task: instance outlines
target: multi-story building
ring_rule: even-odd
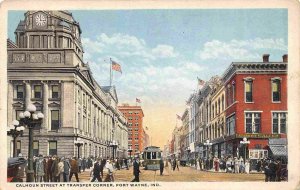
[[[118,100],[116,90],[114,86],[101,86],[95,81],[87,64],[83,62],[83,48],[81,42],[81,29],[78,22],[75,21],[71,13],[67,11],[29,11],[24,14],[25,18],[19,24],[15,32],[16,42],[8,41],[8,61],[7,65],[8,71],[8,98],[7,103],[8,123],[15,119],[19,119],[18,116],[20,112],[25,111],[28,105],[33,104],[37,107],[37,112],[41,112],[45,115],[42,124],[34,129],[34,154],[66,156],[70,156],[77,155],[77,149],[74,142],[80,137],[83,142],[83,146],[79,149],[81,157],[94,156],[99,156],[104,157],[112,155],[112,149],[109,145],[114,139],[118,144],[118,152],[119,156],[127,156],[128,133],[126,125],[126,119],[117,108]],[[28,150],[28,130],[26,129],[23,136],[18,139],[18,151],[26,155]]]
[[[150,140],[149,136],[143,128],[143,146],[144,148],[150,146]]]
[[[187,160],[188,154],[187,149],[189,146],[189,113],[187,107],[182,115],[181,119],[182,123],[181,132],[180,142],[181,152],[181,157],[186,160]]]
[[[187,103],[189,106],[188,110],[189,114],[189,145],[190,155],[189,153],[190,158],[194,158],[196,153],[195,153],[196,135],[196,122],[198,114],[198,106],[197,102],[198,92],[194,92],[196,93],[191,94],[187,102]]]
[[[226,142],[226,154],[236,156],[245,154],[244,149],[240,142],[245,136],[250,142],[245,153],[249,153],[250,159],[258,159],[266,157],[272,154],[280,153],[287,154],[285,146],[287,127],[287,68],[288,62],[287,55],[283,55],[283,62],[269,62],[269,55],[263,55],[263,62],[233,62],[225,72],[223,76],[224,87],[226,90],[226,125],[227,129]],[[282,147],[277,149],[268,144],[275,139],[283,140]]]
[[[132,153],[134,154],[138,152],[142,152],[144,150],[144,146],[143,145],[145,140],[144,139],[143,119],[144,115],[143,111],[141,107],[142,106],[131,106],[128,104],[123,104],[123,105],[118,107],[118,108],[123,114],[126,119],[127,117],[128,125],[128,146],[132,148],[133,152]]]
[[[210,137],[212,145],[212,156],[217,157],[225,156],[225,145],[224,138],[226,125],[225,121],[226,117],[225,110],[225,89],[220,77],[214,77],[212,85],[211,94],[211,126],[210,124],[211,132]]]

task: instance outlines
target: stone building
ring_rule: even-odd
[[[120,111],[117,110],[118,99],[115,86],[100,86],[95,80],[87,63],[83,62],[83,49],[81,41],[81,29],[79,23],[75,21],[71,13],[67,11],[28,11],[24,14],[25,18],[19,24],[15,32],[15,43],[8,39],[8,65],[8,100],[7,104],[8,108],[8,123],[17,118],[20,112],[25,111],[28,104],[33,104],[37,107],[37,111],[42,112],[45,116],[41,125],[36,127],[34,131],[34,154],[66,156],[70,156],[77,155],[77,148],[73,143],[79,138],[85,143],[80,148],[80,154],[82,157],[93,156],[100,156],[102,157],[111,156],[112,150],[109,143],[114,140],[118,142],[118,146],[117,151],[120,156],[127,156],[128,140],[127,122]],[[25,131],[24,135],[18,139],[18,151],[26,155],[28,150],[28,130]],[[11,146],[8,150],[8,155],[10,155]]]

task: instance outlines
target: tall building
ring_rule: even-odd
[[[121,111],[128,122],[128,147],[131,147],[133,151],[132,153],[134,154],[137,152],[141,152],[145,149],[144,145],[143,147],[145,139],[143,125],[143,120],[144,114],[142,109],[141,106],[131,106],[128,104],[123,104],[122,106],[118,106],[118,109]]]
[[[8,40],[7,48],[8,58],[8,99],[7,103],[8,123],[18,118],[19,113],[25,111],[28,105],[33,104],[37,107],[37,112],[41,112],[45,115],[42,124],[34,128],[34,154],[66,156],[77,156],[77,148],[74,143],[79,137],[83,143],[79,150],[82,157],[93,156],[99,156],[104,157],[112,155],[112,148],[109,144],[114,140],[118,143],[117,154],[121,157],[127,156],[128,142],[128,133],[126,125],[126,119],[117,108],[118,100],[116,89],[114,86],[100,86],[93,77],[89,67],[83,60],[83,49],[81,41],[81,29],[79,23],[75,21],[71,13],[67,11],[27,11],[24,15],[25,18],[19,24],[15,31],[16,42]],[[23,137],[19,137],[17,145],[18,151],[26,155],[28,150],[28,131],[26,128]],[[12,146],[8,147],[8,155],[11,155]],[[8,137],[8,144],[11,145],[11,139]]]

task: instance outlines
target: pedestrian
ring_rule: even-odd
[[[163,175],[164,167],[164,163],[162,157],[160,160],[160,175],[162,176]]]
[[[48,157],[47,166],[47,180],[50,180],[48,181],[46,182],[53,182],[53,178],[51,169],[53,162],[52,156],[50,156]]]
[[[257,172],[261,172],[262,162],[260,158],[257,162],[256,168],[257,170]]]
[[[245,165],[245,170],[246,174],[249,174],[250,172],[250,165],[249,160],[246,160]]]
[[[69,160],[67,157],[64,161],[64,165],[63,178],[64,183],[65,182],[69,182],[69,178],[71,165],[70,166]]]
[[[63,182],[64,180],[64,157],[60,158],[62,159],[58,159],[59,161],[58,166],[58,170],[59,176],[58,174],[59,182]]]
[[[82,169],[84,173],[85,171],[85,170],[87,167],[87,159],[84,157],[83,156],[82,163]]]
[[[265,177],[265,182],[271,181],[270,180],[270,176],[271,172],[270,171],[269,164],[267,164],[264,169]]]
[[[101,159],[100,167],[100,171],[102,179],[103,179],[103,171],[106,164],[106,159]]]
[[[219,160],[216,156],[214,159],[214,168],[217,173],[219,170]]]
[[[70,183],[73,175],[74,173],[77,182],[79,182],[78,174],[79,170],[78,161],[77,162],[76,157],[73,157],[70,164],[71,166],[69,180]]]
[[[276,177],[276,181],[281,181],[281,176],[282,164],[279,158],[278,157],[277,162]]]
[[[180,162],[178,158],[176,162],[177,171],[178,170],[179,172],[179,166]]]
[[[129,170],[128,163],[128,159],[126,157],[124,160],[124,165],[125,163],[126,170]]]
[[[26,161],[22,164],[19,165],[16,175],[17,182],[23,182],[23,180],[26,176],[26,170],[28,162],[25,158]],[[20,158],[24,158],[21,152],[20,154],[19,152],[18,157]]]
[[[78,160],[77,159],[78,164],[78,168],[79,168],[78,172],[81,173],[82,165],[82,158],[80,156]]]
[[[43,178],[44,182],[49,182],[48,176],[50,175],[47,173],[48,171],[47,167],[48,169],[48,158],[46,155],[43,160],[44,164],[44,174],[45,172],[44,179]]]
[[[139,167],[139,161],[138,156],[136,156],[133,163],[133,169],[134,179],[130,182],[140,182],[139,177],[140,172],[141,174]]]
[[[270,174],[270,181],[273,181],[271,182],[275,181],[276,177],[276,172],[277,166],[274,160],[273,158],[269,164]]]
[[[53,179],[53,182],[59,182],[59,178],[60,180],[59,176],[60,172],[58,166],[59,161],[57,156],[53,156],[53,162],[51,168],[52,175]]]
[[[242,157],[240,157],[239,162],[240,165],[239,168],[240,173],[245,173],[245,168],[244,161]]]
[[[176,167],[177,161],[176,163],[176,158],[174,158],[173,161],[172,165],[173,169],[174,172]]]
[[[99,164],[100,160],[101,159],[97,159],[94,165],[93,172],[93,177],[91,181],[92,182],[94,182],[97,178],[98,182],[102,182],[102,180],[100,176],[100,162]]]
[[[93,166],[93,164],[92,159],[93,158],[89,157],[87,163],[87,169],[91,169],[89,168]]]
[[[235,157],[234,162],[234,166],[235,168],[234,173],[239,173],[239,164],[240,166],[239,161],[237,158],[238,157]]]
[[[107,160],[105,166],[105,167],[107,170],[107,175],[104,181],[107,182],[112,182],[114,181],[114,177],[113,172],[114,172],[113,163],[112,165],[113,161],[108,159]]]
[[[44,160],[42,155],[39,155],[37,160],[36,161],[35,169],[36,179],[37,181],[35,182],[43,182],[45,173],[44,168]]]

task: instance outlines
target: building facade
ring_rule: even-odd
[[[226,141],[226,153],[235,156],[247,154],[250,159],[255,160],[267,157],[271,154],[273,149],[273,153],[279,152],[287,155],[286,148],[275,150],[268,144],[275,139],[282,139],[283,143],[287,136],[287,119],[288,115],[287,106],[287,55],[284,55],[282,62],[269,62],[269,55],[263,55],[263,62],[233,62],[223,75],[223,80],[226,91],[226,126],[227,130]],[[246,150],[240,142],[245,136],[250,142]],[[282,144],[283,148],[287,144]]]
[[[94,156],[99,157],[106,157],[112,155],[112,149],[109,144],[114,140],[118,143],[118,156],[123,157],[127,156],[128,141],[127,120],[117,108],[118,100],[116,90],[114,86],[100,86],[94,79],[88,65],[83,62],[83,48],[81,42],[81,29],[78,22],[75,21],[71,13],[67,11],[29,11],[24,14],[25,18],[19,24],[15,32],[16,40],[16,44],[8,39],[8,61],[7,65],[8,69],[8,100],[7,104],[8,112],[8,123],[15,119],[19,119],[18,116],[20,112],[25,111],[28,104],[34,104],[37,108],[37,112],[41,112],[45,115],[42,124],[34,129],[34,154],[66,156],[68,157],[77,155],[77,148],[73,143],[79,138],[84,142],[79,151],[82,157]],[[28,146],[28,130],[25,130],[24,135],[18,139],[18,145],[19,151],[27,156]],[[8,156],[12,148],[10,146]],[[11,140],[8,137],[9,145]]]
[[[141,106],[131,106],[128,104],[123,104],[123,105],[118,107],[118,108],[122,113],[127,120],[128,122],[128,147],[131,147],[133,151],[132,154],[139,153],[143,151],[144,149],[144,145],[145,139],[143,125],[143,120],[144,114],[142,109]]]

